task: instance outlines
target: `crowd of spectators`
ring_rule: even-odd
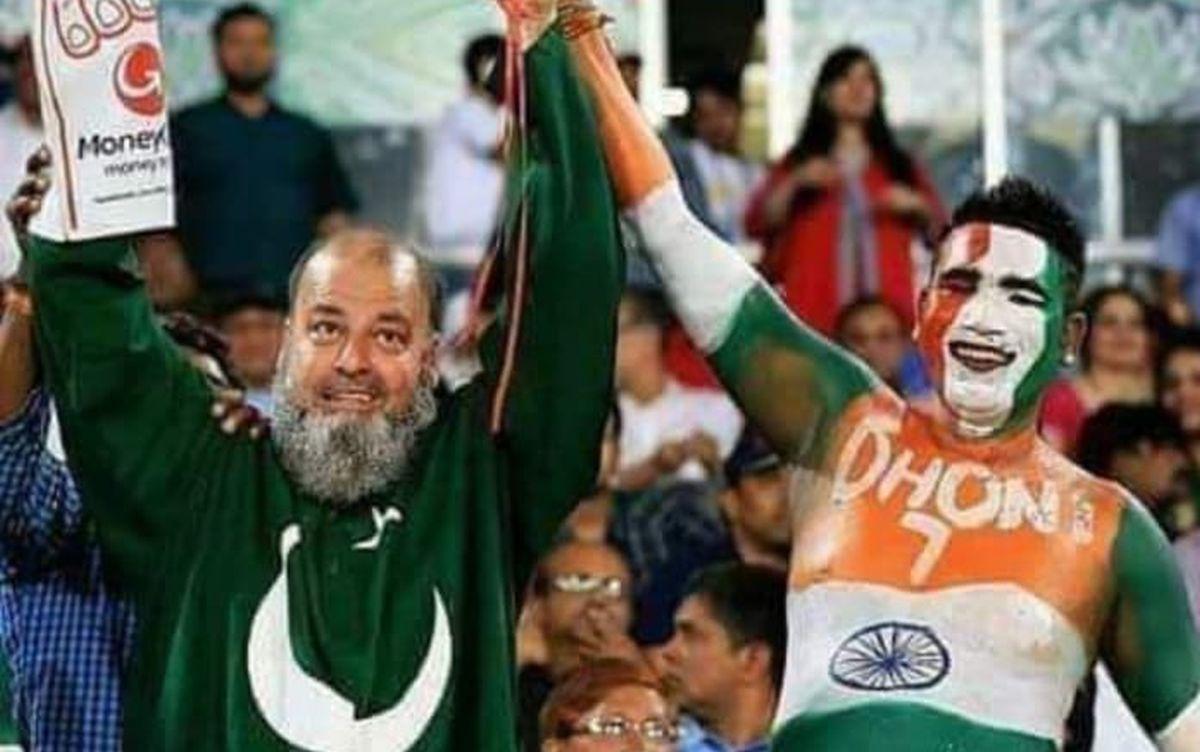
[[[713,752],[765,750],[784,662],[786,582],[792,522],[788,488],[805,481],[746,424],[672,319],[653,275],[637,265],[620,308],[613,405],[595,492],[580,504],[528,585],[518,636],[523,737],[531,751],[590,750],[608,738],[637,735],[649,749]],[[762,269],[797,316],[853,352],[891,388],[920,403],[932,390],[910,338],[919,272],[946,219],[942,203],[919,160],[900,146],[886,116],[882,73],[867,51],[847,46],[832,53],[821,67],[798,140],[777,164],[764,166],[740,153],[741,79],[737,71],[707,70],[693,82],[687,122],[665,137],[692,210],[715,232],[740,247],[758,246]],[[350,221],[358,203],[326,129],[273,101],[268,88],[277,65],[276,28],[267,12],[248,4],[227,8],[213,26],[213,49],[225,87],[212,99],[179,112],[171,121],[180,212],[178,231],[146,238],[139,250],[155,303],[202,314],[226,340],[229,366],[251,405],[269,417],[271,388],[284,332],[288,271],[307,246]],[[1146,502],[1174,544],[1200,618],[1200,329],[1192,325],[1200,313],[1200,199],[1193,190],[1175,200],[1164,214],[1159,245],[1163,279],[1156,291],[1111,286],[1090,291],[1081,306],[1091,321],[1076,368],[1065,371],[1046,397],[1041,422],[1044,438],[1094,474],[1120,482]],[[490,35],[471,42],[463,58],[468,89],[436,125],[420,203],[428,249],[450,292],[464,292],[490,245],[502,194],[504,123],[496,72],[503,67],[504,40]],[[24,168],[12,155],[30,153],[41,141],[36,85],[27,40],[12,51],[15,96],[0,111],[0,194],[10,194]],[[623,57],[622,71],[635,93],[641,61]],[[0,244],[15,243],[4,224]]]

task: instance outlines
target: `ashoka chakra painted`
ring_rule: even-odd
[[[839,684],[854,689],[872,691],[918,690],[931,688],[944,679],[950,668],[949,652],[934,632],[927,626],[895,622],[886,622],[867,627],[856,632],[844,641],[833,655],[829,669],[831,678]]]

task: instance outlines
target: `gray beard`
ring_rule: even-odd
[[[420,433],[436,419],[437,403],[432,384],[424,383],[418,386],[407,409],[400,413],[383,413],[364,419],[351,416],[310,413],[295,400],[285,378],[279,378],[274,387],[275,408],[271,426],[271,435],[286,471],[303,492],[333,507],[349,507],[369,496],[383,491],[404,476]]]

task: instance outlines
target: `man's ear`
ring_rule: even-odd
[[[741,650],[740,662],[744,680],[755,680],[759,677],[764,677],[769,681],[771,670],[771,651],[767,644],[760,642],[753,642],[744,646]]]
[[[1063,362],[1067,365],[1074,365],[1078,360],[1083,341],[1087,332],[1088,323],[1085,315],[1081,312],[1076,312],[1068,315],[1064,324],[1063,341]]]

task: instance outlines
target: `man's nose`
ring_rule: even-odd
[[[346,375],[359,375],[370,371],[369,344],[359,339],[349,338],[339,352],[335,366],[339,373]]]

